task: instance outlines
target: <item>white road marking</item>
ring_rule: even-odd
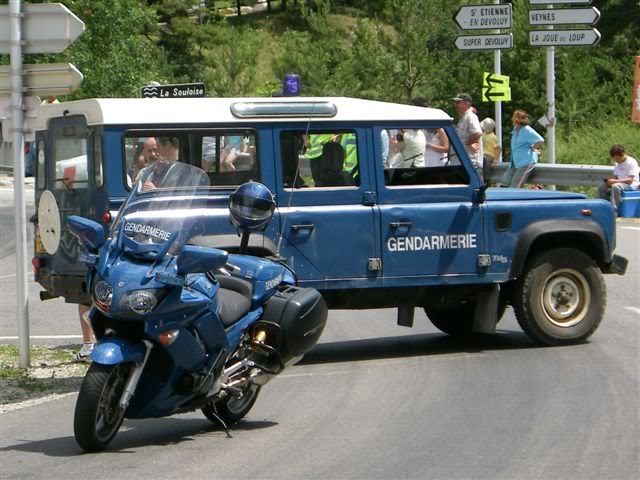
[[[37,340],[60,339],[83,339],[82,335],[34,335],[29,337],[30,339]],[[18,340],[19,336],[0,336],[0,341],[7,341]]]
[[[0,280],[3,280],[16,277],[16,274],[7,274],[9,275],[4,275],[0,276]],[[28,274],[28,279],[33,280],[34,278],[33,274],[29,275]]]
[[[29,407],[49,402],[54,400],[58,400],[72,395],[76,395],[78,392],[67,392],[69,393],[57,394],[53,394],[47,395],[43,397],[31,399],[20,402],[15,403],[11,403],[0,406],[0,414],[4,414],[12,411],[19,410],[23,408]]]
[[[640,231],[640,227],[628,226],[623,226],[618,228],[628,230]]]
[[[627,310],[637,314],[640,315],[640,308],[631,306],[624,306],[623,308]]]

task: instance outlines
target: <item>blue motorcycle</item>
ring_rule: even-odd
[[[89,266],[87,282],[93,301],[89,316],[97,341],[92,356],[93,361],[82,383],[75,410],[74,431],[77,442],[86,452],[104,449],[115,436],[125,418],[153,418],[201,409],[207,418],[224,426],[237,422],[247,414],[255,402],[263,385],[314,346],[323,331],[327,316],[326,304],[317,290],[297,287],[295,273],[278,261],[243,255],[251,232],[266,227],[276,206],[272,194],[264,185],[252,182],[240,186],[230,197],[208,185],[208,177],[199,169],[182,164],[173,186],[145,190],[142,182],[137,183],[120,210],[107,239],[101,224],[74,215],[67,219],[69,229],[78,239],[82,248],[80,260]],[[198,240],[215,233],[210,226],[224,204],[229,205],[232,220],[242,235],[240,255],[198,245]]]

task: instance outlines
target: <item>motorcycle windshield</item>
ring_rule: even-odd
[[[149,167],[150,171],[143,173],[122,206],[112,228],[111,233],[119,248],[129,255],[159,261],[165,256],[174,256],[178,254],[182,246],[195,236],[201,234],[204,228],[202,220],[207,198],[206,193],[209,189],[209,178],[202,169],[186,164],[177,162],[162,165],[159,160],[158,168],[153,165]]]

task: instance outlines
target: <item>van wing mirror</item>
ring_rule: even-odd
[[[66,219],[70,233],[77,238],[80,243],[91,253],[96,253],[105,242],[105,234],[103,226],[97,222],[78,216],[73,215]]]
[[[181,276],[191,273],[204,273],[224,267],[227,263],[228,257],[228,252],[221,250],[207,247],[203,247],[191,245],[187,245],[182,248],[177,260],[177,273]]]

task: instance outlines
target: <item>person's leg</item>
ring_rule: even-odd
[[[510,188],[522,188],[534,167],[535,167],[535,164],[530,164],[523,167],[516,169],[510,184]]]
[[[603,182],[598,188],[598,194],[599,198],[606,200],[610,200],[610,190],[609,186],[605,183]]]
[[[625,183],[617,183],[612,186],[611,191],[611,201],[614,209],[617,214],[618,208],[621,202],[622,192],[626,190],[631,190],[631,186]]]
[[[77,360],[90,360],[90,356],[93,349],[95,339],[94,338],[93,332],[87,315],[90,309],[90,307],[83,305],[78,305],[78,309],[83,340],[83,345],[79,352],[75,355]]]
[[[501,187],[508,188],[510,185],[513,177],[516,170],[512,167],[508,167],[505,171],[500,181],[497,185],[497,187]]]

